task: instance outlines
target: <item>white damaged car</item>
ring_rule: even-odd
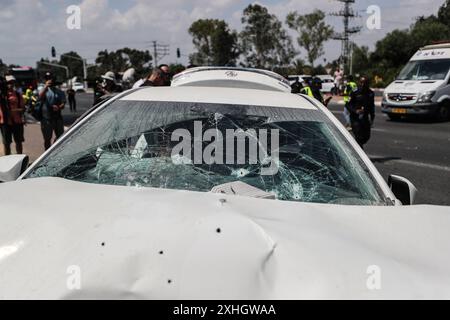
[[[450,211],[448,207],[412,206],[416,190],[407,179],[391,175],[388,185],[347,131],[327,109],[309,97],[291,94],[288,82],[274,73],[257,70],[225,68],[196,68],[178,75],[168,88],[142,88],[125,92],[94,108],[74,125],[59,141],[28,168],[26,156],[0,157],[0,198],[0,299],[142,298],[147,299],[311,299],[450,298]]]

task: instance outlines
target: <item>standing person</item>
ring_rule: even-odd
[[[134,89],[138,88],[142,86],[146,80],[148,76],[143,78],[142,78],[138,80],[133,84],[132,88]]]
[[[371,127],[375,118],[375,95],[369,86],[369,80],[365,77],[360,77],[358,89],[351,94],[349,103],[348,103],[347,107],[350,113],[351,127],[356,141],[361,147],[369,141],[371,133]]]
[[[6,155],[11,155],[11,144],[14,138],[17,154],[22,154],[23,150],[24,134],[24,118],[25,104],[22,96],[15,87],[15,80],[14,76],[6,76],[6,80],[7,86],[2,89],[1,95],[3,96],[0,101],[1,106],[0,111],[0,120],[1,132],[3,137],[4,153]]]
[[[23,94],[24,102],[28,110],[30,110],[32,106],[33,88],[32,86],[28,86],[28,87],[24,95]]]
[[[95,82],[94,91],[94,100],[93,105],[94,105],[98,104],[101,100],[101,96],[103,95],[102,89],[101,82],[98,78]]]
[[[152,86],[165,86],[165,79],[162,71],[158,68],[157,68],[152,71],[152,72],[143,83],[141,86],[141,87]]]
[[[164,82],[163,86],[170,86],[171,84],[171,76],[170,67],[166,64],[161,64],[158,68],[162,71],[162,75]]]
[[[321,102],[323,105],[324,101],[323,96],[321,91],[322,87],[322,82],[320,78],[316,77],[315,76],[312,80],[311,90],[314,98]]]
[[[297,94],[301,93],[302,88],[303,90],[303,85],[300,83],[299,78],[300,77],[295,77],[295,80],[293,84],[292,82],[291,89],[291,93]]]
[[[167,78],[167,76],[161,68],[161,67],[167,71],[169,70],[163,67],[168,65],[162,65],[158,68],[156,68],[152,70],[151,71],[147,76],[135,82],[135,83],[132,88],[137,88],[147,86],[170,86],[170,78]],[[167,81],[169,81],[169,85],[168,83]]]
[[[66,92],[71,112],[76,112],[76,99],[75,94],[76,96],[76,91],[74,90],[72,86],[70,86]]]
[[[305,94],[313,98],[314,98],[326,106],[327,106],[331,99],[331,97],[328,97],[328,98],[324,100],[321,90],[322,88],[322,82],[320,78],[316,77],[309,79],[305,82],[305,85],[301,91],[301,93]]]
[[[312,88],[312,80],[311,78],[307,78],[304,82],[303,88],[300,91],[301,93],[309,96],[313,98],[314,98],[314,95],[311,86]]]
[[[341,94],[341,90],[343,78],[344,75],[342,70],[338,67],[336,71],[334,72],[335,86],[337,89],[337,95],[339,95]]]
[[[116,84],[114,72],[110,71],[109,71],[100,77],[104,80],[101,83],[97,80],[96,85],[94,91],[94,105],[106,100],[106,96],[114,94],[122,91],[120,86]]]
[[[351,130],[350,114],[347,106],[350,100],[350,97],[351,93],[357,90],[358,86],[354,80],[353,76],[349,75],[347,78],[347,83],[344,90],[344,96],[343,101],[344,99],[344,111],[343,113],[345,121],[345,125],[347,129],[347,130]]]
[[[102,92],[104,95],[111,94],[118,92],[121,92],[120,87],[116,84],[116,80],[114,72],[110,71],[107,72],[101,76],[103,80],[101,87],[102,88]]]
[[[64,92],[63,92],[55,86],[55,82],[53,77],[49,72],[45,76],[45,86],[39,94],[39,98],[42,106],[42,112],[41,129],[44,140],[44,146],[46,151],[51,145],[51,141],[54,131],[55,137],[55,142],[64,132],[64,126],[61,111],[65,107],[66,99]]]

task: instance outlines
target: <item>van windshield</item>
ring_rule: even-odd
[[[397,80],[443,80],[445,79],[450,68],[450,59],[438,59],[432,60],[411,61],[405,66],[398,76]]]

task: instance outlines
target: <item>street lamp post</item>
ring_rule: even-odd
[[[83,65],[83,80],[85,89],[87,90],[88,85],[87,82],[87,64],[86,59],[84,59],[69,55],[65,54],[62,54],[61,57],[63,56],[74,59],[80,61],[82,61]]]
[[[66,78],[69,79],[69,68],[66,66],[61,65],[53,63],[39,61],[36,63],[41,64],[48,65],[50,66],[57,67],[65,69],[66,73]]]

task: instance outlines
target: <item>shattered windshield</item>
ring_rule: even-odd
[[[163,188],[207,192],[221,192],[270,199],[307,202],[370,205],[385,204],[381,191],[363,163],[330,121],[317,110],[242,105],[231,105],[198,103],[116,100],[94,113],[30,171],[25,178],[51,176],[89,183],[143,187]]]

